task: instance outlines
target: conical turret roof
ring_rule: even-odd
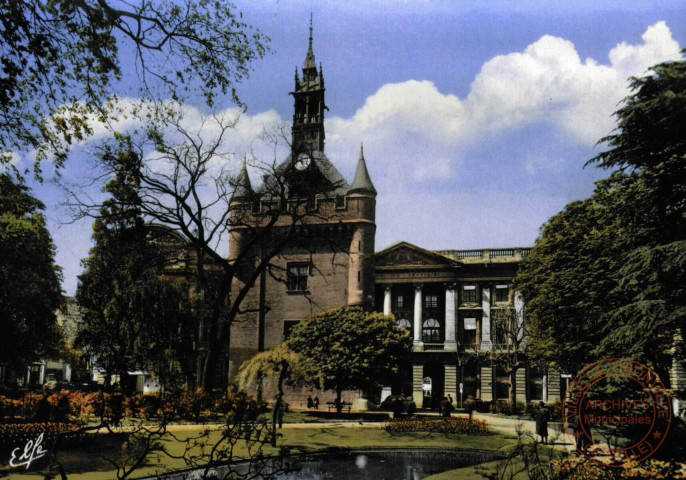
[[[366,166],[363,150],[363,146],[361,144],[360,156],[354,180],[348,192],[349,194],[354,193],[367,193],[375,195],[378,194],[372,182]]]
[[[234,187],[234,191],[231,198],[234,199],[246,199],[254,194],[251,184],[247,169],[246,161],[244,160],[239,173],[236,178],[236,182]]]

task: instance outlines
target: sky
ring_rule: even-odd
[[[604,148],[596,143],[615,128],[612,114],[629,93],[627,77],[645,75],[648,67],[662,61],[683,59],[680,50],[686,46],[686,2],[677,1],[436,1],[432,0],[300,1],[236,1],[246,21],[271,38],[269,55],[254,63],[250,78],[238,86],[238,95],[248,108],[224,147],[238,158],[255,146],[263,126],[280,121],[290,122],[293,112],[292,96],[294,69],[303,67],[308,41],[309,16],[312,12],[315,57],[322,65],[326,82],[326,154],[345,177],[352,182],[362,142],[371,177],[378,191],[376,251],[403,240],[428,249],[460,249],[533,246],[543,224],[569,202],[590,196],[595,182],[609,174],[585,163]],[[63,289],[68,296],[75,293],[81,258],[86,258],[90,246],[91,221],[71,222],[58,186],[49,181],[31,184],[35,193],[46,205],[50,229],[57,247],[56,261],[63,269]],[[88,144],[74,151],[61,177],[75,183],[86,176]],[[218,107],[228,113],[238,111],[225,97]],[[257,172],[250,171],[254,183],[259,183]]]

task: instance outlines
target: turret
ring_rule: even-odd
[[[374,264],[373,260],[375,245],[375,198],[377,194],[367,169],[362,145],[357,168],[354,180],[347,194],[347,203],[349,212],[355,212],[357,218],[350,249],[349,261],[348,300],[348,305],[360,305],[367,309],[373,308],[374,274]]]

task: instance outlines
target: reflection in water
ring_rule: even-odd
[[[415,480],[449,470],[476,464],[498,458],[502,458],[497,454],[493,454],[482,452],[458,451],[440,451],[396,450],[394,451],[376,451],[341,453],[331,453],[303,459],[300,463],[299,471],[279,476],[278,480],[360,480],[364,479],[381,480]]]

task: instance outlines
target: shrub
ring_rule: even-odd
[[[409,419],[392,419],[386,422],[384,426],[385,430],[390,433],[399,433],[422,432],[450,434],[487,435],[490,433],[485,420],[470,420],[465,417],[457,417],[433,419],[418,419],[414,417]]]
[[[188,391],[182,393],[180,397],[180,415],[188,419],[199,422],[202,412],[210,407],[210,399],[206,392],[201,387],[194,392]]]
[[[633,461],[625,462],[621,468],[609,468],[598,465],[589,460],[579,457],[570,457],[553,462],[555,474],[554,479],[565,480],[585,480],[589,479],[600,480],[643,479],[647,478],[666,479],[686,479],[686,464],[677,462],[668,462],[651,459],[639,464]]]

